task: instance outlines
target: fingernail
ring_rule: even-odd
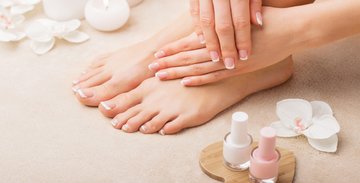
[[[225,58],[224,62],[226,69],[230,69],[228,70],[233,69],[235,68],[234,59],[232,58]]]
[[[161,58],[165,56],[165,52],[162,50],[158,51],[154,54],[155,59],[156,58]]]
[[[89,92],[84,92],[83,90],[79,89],[78,88],[77,92],[81,98],[88,98],[93,96],[93,94]]]
[[[260,12],[257,12],[256,15],[256,19],[258,24],[262,26],[263,25],[262,16]]]
[[[213,62],[217,62],[220,61],[219,54],[215,51],[211,51],[210,54],[210,56]]]
[[[168,75],[168,73],[163,71],[159,71],[161,72],[158,72],[154,75],[157,77],[161,79],[163,79],[167,77]]]
[[[244,61],[248,59],[248,52],[245,50],[240,50],[239,53],[240,60]]]
[[[76,92],[80,89],[79,88],[78,86],[74,86],[73,88],[72,86],[72,90],[74,93],[78,93]]]
[[[130,129],[129,128],[128,124],[126,124],[122,126],[122,130],[126,132]]]
[[[100,103],[103,107],[104,109],[108,111],[114,108],[115,106],[116,105],[104,102],[100,102]]]
[[[115,127],[116,127],[119,121],[115,118],[111,121],[111,124]]]
[[[205,39],[203,35],[198,35],[199,40],[201,44],[205,44],[206,43]]]
[[[154,71],[158,70],[159,66],[159,64],[157,63],[150,63],[152,64],[148,65],[148,68],[153,71]]]
[[[79,82],[79,80],[73,80],[72,83],[74,85],[78,84]]]
[[[143,132],[143,133],[147,131],[147,128],[144,124],[142,127],[141,125],[140,131]]]
[[[191,83],[191,79],[189,78],[185,78],[181,80],[181,84],[187,86],[185,85],[189,85]]]
[[[165,136],[166,135],[163,129],[162,128],[159,132],[160,135]]]

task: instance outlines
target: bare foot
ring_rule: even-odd
[[[106,54],[96,58],[86,71],[77,79],[73,81],[74,86],[72,88],[80,102],[89,106],[98,106],[101,101],[109,100],[117,95],[131,90],[135,88],[143,81],[153,75],[147,67],[148,63],[154,58],[150,45],[145,42],[126,48],[121,49],[115,52]],[[110,108],[113,106],[108,106],[106,107]]]
[[[112,122],[115,128],[121,129],[126,132],[135,132],[139,130],[146,134],[158,132],[162,134],[172,134],[180,131],[183,129],[200,125],[205,123],[212,119],[215,115],[249,95],[258,91],[266,89],[280,84],[288,80],[292,73],[292,61],[290,57],[279,63],[258,71],[246,74],[209,85],[187,88],[181,85],[179,80],[175,80],[162,82],[155,78],[148,79],[135,89],[129,92],[121,94],[112,99],[105,102],[106,106],[114,106],[110,109],[100,105],[99,110],[106,116],[111,117],[115,116]]]

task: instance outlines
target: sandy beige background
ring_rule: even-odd
[[[91,36],[91,40],[81,45],[74,45],[58,41],[54,50],[43,56],[32,54],[27,41],[17,44],[0,44],[0,182],[47,182],[97,183],[112,182],[177,182],[182,183],[215,182],[202,173],[198,164],[198,157],[201,150],[209,144],[221,140],[230,127],[230,115],[236,111],[245,111],[251,116],[249,129],[256,139],[258,130],[276,120],[275,109],[276,102],[283,99],[297,97],[309,100],[323,100],[331,105],[341,126],[339,149],[335,154],[321,153],[310,147],[305,138],[279,139],[278,144],[295,152],[297,161],[296,183],[325,182],[329,183],[348,182],[357,182],[360,178],[360,154],[360,132],[360,37],[352,38],[324,47],[295,55],[296,64],[295,75],[290,81],[281,86],[252,95],[230,109],[222,113],[206,125],[185,131],[177,135],[171,136],[128,134],[113,129],[110,124],[110,120],[102,116],[96,109],[82,106],[75,99],[71,90],[71,82],[90,62],[90,58],[100,53],[133,44],[152,35],[187,9],[186,0],[179,1],[159,0],[146,0],[142,4],[132,10],[132,16],[129,24],[118,32],[106,34],[94,31],[85,24],[82,29]],[[37,13],[32,13],[30,17],[36,17],[42,11],[39,7]]]

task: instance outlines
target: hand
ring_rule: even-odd
[[[261,13],[262,5],[262,0],[190,0],[190,10],[195,26],[195,32],[198,36],[200,43],[205,44],[209,52],[212,62],[219,62],[221,57],[227,69],[234,69],[235,63],[238,59],[243,60],[247,60],[251,52],[251,22],[256,25],[262,26],[262,17]]]
[[[154,71],[158,71],[156,76],[163,80],[183,78],[182,83],[187,86],[195,86],[215,82],[232,76],[254,71],[268,66],[278,62],[284,59],[294,52],[300,45],[293,39],[301,35],[297,32],[302,28],[300,19],[294,19],[295,15],[299,12],[292,12],[292,8],[284,9],[265,7],[263,13],[267,16],[263,19],[267,26],[262,29],[254,28],[252,33],[254,42],[253,55],[245,62],[236,62],[236,68],[232,70],[226,70],[222,64],[211,62],[211,59],[204,49],[204,45],[199,44],[195,34],[193,34],[180,40],[165,46],[161,50],[167,53],[168,56],[156,60],[148,67]]]

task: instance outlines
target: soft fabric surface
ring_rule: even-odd
[[[55,49],[44,56],[38,56],[32,53],[27,41],[17,44],[0,44],[0,92],[0,163],[0,182],[70,182],[74,183],[93,182],[182,182],[216,182],[206,176],[199,167],[198,158],[200,151],[209,144],[222,140],[223,136],[229,131],[231,114],[236,111],[246,111],[250,116],[249,132],[257,139],[259,129],[277,120],[275,105],[277,101],[288,98],[303,98],[307,100],[323,100],[331,105],[341,126],[338,152],[333,154],[319,152],[310,147],[305,138],[278,139],[278,145],[295,152],[297,163],[295,183],[325,182],[330,183],[359,181],[360,159],[359,135],[360,125],[359,121],[360,103],[360,37],[351,38],[328,46],[295,55],[296,67],[294,77],[288,82],[278,87],[252,95],[219,115],[206,125],[188,130],[174,136],[144,135],[139,133],[127,134],[112,128],[110,120],[104,117],[94,108],[84,107],[77,102],[71,90],[71,81],[91,62],[91,58],[97,54],[136,43],[152,35],[187,9],[187,1],[145,0],[142,4],[132,10],[132,17],[127,26],[115,33],[102,33],[94,31],[85,24],[82,29],[91,36],[91,40],[81,45],[75,45],[58,41]],[[30,17],[37,16],[42,9],[38,7],[38,13],[32,13]],[[124,63],[128,60],[118,60]]]

